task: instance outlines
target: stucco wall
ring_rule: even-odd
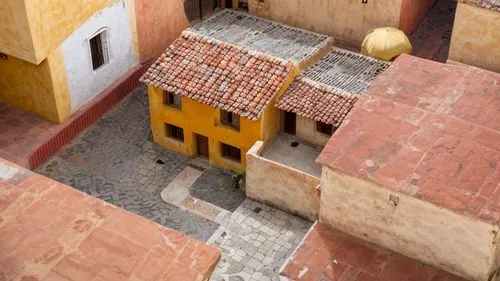
[[[401,8],[400,17],[399,28],[406,33],[409,34],[413,31],[416,26],[423,18],[436,1],[437,0],[403,0]]]
[[[397,193],[368,182],[341,174],[323,166],[321,181],[321,195],[320,222],[328,224],[340,230],[403,254],[474,280],[487,280],[494,267],[496,255],[496,245],[498,241],[498,226],[493,226],[465,216],[460,215],[434,205],[406,195]]]
[[[380,1],[368,0],[368,4],[362,4],[360,0],[332,0],[328,1],[322,0],[265,0],[263,3],[258,0],[249,0],[249,9],[251,13],[294,26],[333,36],[337,39],[341,39],[356,44],[360,44],[369,30],[376,27],[385,26],[399,26],[400,14],[402,0],[392,0]]]
[[[494,71],[500,72],[500,12],[497,12],[472,5],[463,3],[458,3],[450,47],[449,60],[467,64]]]
[[[139,54],[141,62],[151,58],[157,58],[167,48],[169,44],[179,36],[182,31],[190,25],[184,11],[183,0],[135,0],[135,8]]]
[[[316,128],[316,122],[311,119],[303,117],[297,115],[296,122],[296,136],[310,143],[318,145],[323,146],[327,143],[331,136],[318,132]]]
[[[298,215],[312,221],[317,220],[319,211],[319,192],[316,188],[319,184],[319,178],[280,164],[260,156],[261,155],[264,143],[259,141],[247,152],[246,189],[246,193],[248,197],[276,207],[288,212]]]
[[[86,22],[77,29],[63,42],[62,47],[67,75],[68,80],[71,105],[71,113],[73,113],[83,106],[104,89],[134,66],[138,61],[133,49],[133,39],[127,4],[118,0],[115,4],[105,8],[93,16]],[[102,30],[106,30],[106,35],[109,52],[109,63],[94,71],[92,65],[91,54],[89,44],[89,40],[97,33]]]
[[[32,0],[0,0],[0,51],[36,64],[38,64],[44,59],[66,39],[69,35],[89,18],[97,12],[114,3],[120,3],[124,4],[127,0],[105,0],[99,1],[77,0],[52,0],[48,1]]]
[[[38,115],[54,122],[61,123],[69,117],[70,113],[70,105],[63,56],[61,51],[58,47],[41,64],[37,65],[18,59],[14,57],[10,57],[6,60],[0,60],[0,100],[3,100],[9,104]]]

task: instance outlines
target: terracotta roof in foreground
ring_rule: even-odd
[[[310,280],[333,281],[345,280],[358,281],[406,281],[410,280],[427,281],[466,281],[466,280],[439,269],[410,258],[385,249],[381,247],[351,236],[322,224],[316,222],[304,239],[302,243],[292,255],[279,274],[292,280]]]
[[[244,47],[250,50],[258,51],[264,53],[287,60],[290,60],[297,64],[310,58],[330,43],[331,38],[325,35],[316,33],[302,29],[296,28],[276,22],[257,17],[247,13],[235,11],[231,9],[225,9],[189,29],[189,31],[236,45]]]
[[[220,258],[220,250],[105,202],[23,168],[0,158],[0,280],[36,280],[40,281],[59,280],[94,280],[127,281],[166,280],[191,281],[208,280]]]
[[[438,63],[403,54],[372,84],[366,93],[361,96],[344,122],[327,144],[317,160],[320,164],[340,173],[365,180],[385,188],[406,194],[458,213],[496,224],[500,219],[500,74],[472,67],[464,67]]]
[[[293,112],[300,116],[308,118],[338,127],[352,108],[359,97],[371,84],[389,65],[389,63],[381,61],[356,53],[340,49],[335,49],[326,56],[316,63],[295,81],[280,98],[276,106],[281,109],[289,112]]]
[[[200,35],[185,31],[178,39],[174,41],[160,57],[148,70],[141,79],[142,82],[175,94],[187,97],[196,101],[234,113],[251,120],[257,120],[270,100],[278,93],[295,67],[292,62],[276,58],[271,56]]]

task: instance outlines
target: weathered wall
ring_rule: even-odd
[[[498,227],[463,216],[410,196],[397,193],[368,182],[335,172],[323,166],[321,182],[320,222],[328,224],[340,230],[416,259],[455,273],[474,280],[487,280],[495,262]]]
[[[320,182],[319,178],[280,164],[260,156],[263,149],[264,143],[259,141],[247,152],[246,187],[246,192],[247,196],[254,199],[276,207],[288,212],[298,215],[312,221],[317,220],[319,211],[319,192],[316,188]]]
[[[500,13],[468,4],[462,3],[458,3],[450,47],[449,60],[455,61],[498,72],[500,73]]]
[[[296,122],[296,136],[310,143],[318,145],[323,146],[327,143],[331,136],[321,133],[316,130],[316,123],[314,120],[297,115]]]
[[[423,18],[436,1],[437,0],[403,0],[402,3],[400,15],[399,28],[407,34],[409,34],[413,31],[416,26]]]
[[[90,17],[104,8],[115,3],[125,4],[127,0],[105,0],[99,1],[77,0],[68,1],[66,0],[53,0],[49,1],[31,0],[0,0],[0,51],[33,63],[38,64],[63,42],[67,37]]]
[[[14,57],[10,57],[6,60],[0,60],[0,99],[12,105],[27,111],[29,111],[54,122],[61,123],[69,117],[70,113],[70,105],[68,92],[66,75],[64,67],[64,59],[61,50],[57,47],[41,64],[37,65],[18,59]]]
[[[360,0],[265,0],[263,3],[258,0],[249,0],[249,9],[251,13],[294,26],[333,36],[337,39],[341,39],[356,44],[360,44],[368,31],[376,27],[385,26],[399,26],[400,15],[402,0],[392,0],[380,1],[368,0],[368,4],[362,4]]]
[[[131,69],[138,61],[133,49],[133,38],[128,10],[129,7],[120,1],[106,8],[105,8],[90,18],[70,35],[62,44],[62,48],[68,80],[71,102],[71,113],[74,113],[88,102],[114,81]],[[107,44],[109,52],[109,63],[94,71],[92,66],[92,62],[89,41],[93,36],[102,31],[106,31]]]
[[[168,45],[178,37],[182,31],[190,25],[184,11],[183,0],[135,0],[135,8],[137,31],[138,45],[140,60],[143,61],[153,58],[157,58],[168,46]]]

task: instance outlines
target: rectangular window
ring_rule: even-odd
[[[241,163],[241,150],[237,148],[227,144],[221,143],[222,147],[222,156],[231,160]]]
[[[240,116],[237,115],[227,111],[221,110],[221,123],[224,125],[229,126],[234,129],[238,131],[240,130]]]
[[[330,124],[328,124],[321,122],[316,122],[316,130],[321,133],[329,135],[333,135],[337,128]]]
[[[109,58],[107,45],[106,38],[106,31],[104,31],[91,38],[89,41],[91,53],[92,63],[93,70],[96,70],[109,62]]]
[[[184,133],[182,128],[169,124],[165,124],[166,133],[168,137],[184,142]]]
[[[174,94],[173,93],[164,91],[163,103],[166,105],[180,109],[182,108],[182,100],[181,96]]]

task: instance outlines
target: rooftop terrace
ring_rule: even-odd
[[[500,75],[495,73],[475,68],[447,65],[403,55],[396,60],[370,87],[366,94],[361,96],[345,122],[331,139],[318,159],[319,163],[341,173],[372,182],[389,189],[407,194],[458,213],[474,217],[486,222],[498,223],[500,219],[500,151]]]
[[[279,23],[267,20],[245,13],[227,9],[214,15],[197,25],[189,29],[192,32],[237,45],[284,59],[299,63],[310,58],[328,44],[329,40],[328,36],[292,27]]]

